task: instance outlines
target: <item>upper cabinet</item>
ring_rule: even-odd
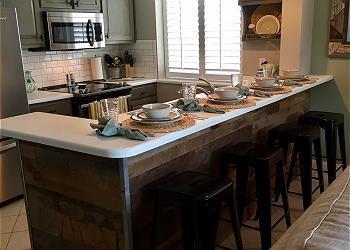
[[[42,46],[44,42],[43,37],[42,25],[39,4],[39,2],[35,0],[25,0],[27,1],[19,0],[4,0],[4,7],[13,7],[17,9],[17,15],[20,35],[22,47],[35,47]]]
[[[39,0],[41,9],[42,8],[53,9],[59,9],[69,11],[83,11],[100,12],[101,10],[101,4],[100,0]]]
[[[130,42],[134,40],[134,17],[133,0],[103,0],[103,8],[105,27],[106,43],[109,44],[123,43]]]

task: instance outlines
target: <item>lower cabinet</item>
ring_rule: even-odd
[[[51,113],[55,114],[72,116],[72,106],[71,99],[62,99],[64,100],[59,100],[41,103],[35,104],[30,105],[30,112],[40,112]]]
[[[150,103],[155,103],[158,101],[157,94],[157,83],[150,83],[152,84],[143,85],[135,87],[134,86],[131,93],[132,97],[130,99],[130,106],[131,110],[139,109],[142,105]]]

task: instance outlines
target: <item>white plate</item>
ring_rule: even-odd
[[[275,89],[279,87],[280,87],[282,86],[278,84],[274,84],[274,86],[270,87],[264,87],[260,86],[257,84],[252,84],[251,88],[254,89],[269,90]]]
[[[233,98],[222,98],[215,94],[212,94],[208,96],[209,99],[221,101],[234,101],[241,98],[242,96],[243,95],[239,95]]]
[[[169,117],[164,119],[151,119],[146,117],[145,114],[141,113],[138,113],[131,116],[131,118],[132,120],[141,124],[148,125],[166,125],[171,124],[180,120],[183,119],[183,116],[177,112],[172,110],[173,111],[170,111]]]
[[[280,24],[279,19],[272,15],[265,15],[259,19],[256,25],[256,33],[259,35],[271,35],[278,34],[278,33],[280,29]]]
[[[235,98],[233,99],[220,99],[212,98],[209,96],[208,95],[208,100],[212,102],[223,103],[234,103],[240,101],[241,101],[247,98],[247,97],[243,95],[240,95]]]

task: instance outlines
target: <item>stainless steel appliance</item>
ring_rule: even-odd
[[[108,98],[116,98],[121,96],[125,96],[128,100],[131,96],[132,86],[123,81],[115,80],[106,81],[102,80],[95,81],[89,81],[77,83],[76,87],[73,90],[72,107],[73,115],[78,117],[89,118],[88,104],[92,102],[97,101]],[[66,85],[58,85],[54,86],[40,88],[39,90],[68,93],[72,93],[71,87],[69,87]]]
[[[28,104],[25,86],[23,67],[16,12],[14,8],[0,8],[0,81],[0,119],[23,114],[29,112]],[[10,199],[22,194],[21,167],[21,161],[18,146],[16,141],[12,139],[2,137],[0,133],[0,206]]]
[[[51,50],[68,50],[81,49],[105,47],[105,42],[103,18],[103,13],[85,13],[63,12],[42,12],[43,19],[46,49]]]

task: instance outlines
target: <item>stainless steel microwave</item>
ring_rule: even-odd
[[[43,12],[43,18],[44,30],[46,46],[48,50],[70,50],[105,47],[104,25],[103,20],[103,13],[86,13],[64,12]]]

